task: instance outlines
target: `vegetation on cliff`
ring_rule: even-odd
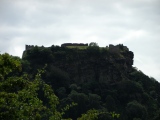
[[[95,120],[93,119],[104,120],[113,120],[117,119],[122,120],[160,120],[160,84],[153,78],[147,76],[132,66],[134,56],[133,52],[128,50],[128,48],[122,45],[112,46],[101,48],[95,43],[88,44],[90,46],[70,47],[63,46],[61,47],[52,45],[52,46],[47,48],[36,46],[30,49],[24,51],[22,59],[13,57],[13,60],[17,60],[23,65],[20,73],[14,70],[21,70],[18,64],[12,68],[16,69],[5,74],[1,68],[1,95],[0,111],[9,110],[8,106],[14,106],[18,111],[19,105],[25,103],[26,109],[30,109],[34,110],[27,114],[34,113],[33,117],[37,116],[41,119],[47,117],[58,115],[62,118],[69,118],[83,120],[88,119]],[[7,98],[2,99],[2,93],[9,95],[13,94],[13,99],[10,105],[9,103],[6,109],[2,107]],[[37,77],[37,70],[45,67],[46,65],[45,71],[42,75],[42,77]],[[61,110],[71,104],[73,105],[63,115]],[[51,93],[46,95],[45,97],[44,86],[48,86]],[[28,94],[23,99],[22,103],[16,98],[21,98],[22,92]],[[32,108],[29,103],[25,102],[30,99],[30,102],[36,106]],[[3,61],[1,56],[1,66],[6,66]],[[50,107],[49,105],[53,105],[55,113]],[[46,108],[49,111],[41,115]],[[29,90],[34,92],[28,96]],[[72,103],[78,104],[75,107]],[[17,80],[19,84],[14,84]],[[17,106],[12,105],[16,102]],[[48,98],[52,100],[49,102]],[[46,115],[50,112],[49,116]],[[37,106],[40,106],[38,110]],[[53,94],[52,88],[54,90]],[[18,114],[23,114],[22,112]],[[23,75],[27,75],[27,77]]]

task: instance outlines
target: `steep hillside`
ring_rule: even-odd
[[[65,104],[73,101],[79,104],[77,107],[70,110],[66,116],[74,119],[76,118],[89,109],[97,109],[101,111],[106,111],[120,113],[120,118],[118,119],[125,120],[153,120],[158,120],[160,112],[160,85],[154,78],[150,78],[146,75],[136,69],[132,67],[134,55],[132,51],[129,51],[129,49],[121,44],[114,46],[115,45],[110,45],[104,48],[99,47],[96,43],[91,43],[90,45],[86,44],[63,44],[61,47],[52,45],[52,46],[47,48],[43,47],[33,46],[26,46],[26,49],[23,54],[23,71],[29,73],[32,77],[37,71],[37,69],[43,68],[47,63],[46,71],[43,76],[43,80],[47,83],[51,85],[60,99],[62,104],[61,103],[60,109]],[[106,116],[100,116],[100,120],[106,119]]]
[[[39,47],[35,47],[31,49],[24,51],[23,60],[28,60],[32,67],[33,69],[35,65],[36,66],[44,66],[44,64],[48,64],[48,66],[57,67],[55,68],[60,69],[68,73],[70,78],[72,78],[72,81],[81,83],[86,82],[90,80],[103,81],[111,81],[109,82],[120,81],[123,77],[127,77],[129,72],[132,70],[133,60],[133,52],[129,51],[128,49],[124,49],[125,46],[121,45],[114,46],[110,45],[108,49],[108,47],[104,48],[100,48],[97,46],[90,46],[85,49],[73,48],[63,47],[53,46],[49,48]]]

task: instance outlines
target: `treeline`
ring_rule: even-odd
[[[151,78],[144,74],[140,71],[133,67],[133,52],[123,49],[122,45],[119,53],[111,53],[107,47],[103,48],[99,47],[96,43],[92,43],[86,48],[82,49],[77,47],[75,48],[71,48],[55,46],[54,45],[49,48],[43,48],[35,47],[32,49],[24,51],[22,59],[16,58],[20,60],[20,64],[22,64],[22,68],[21,72],[10,72],[7,76],[3,77],[3,81],[13,76],[21,76],[27,73],[28,82],[34,82],[36,78],[37,74],[37,70],[44,68],[42,76],[39,79],[42,81],[36,86],[39,86],[39,89],[34,97],[40,99],[45,107],[48,108],[49,114],[52,110],[47,107],[50,106],[48,98],[53,99],[49,97],[51,94],[46,97],[44,91],[43,86],[50,85],[54,92],[53,100],[56,100],[56,95],[59,99],[59,104],[54,105],[61,118],[71,118],[75,120],[78,118],[92,120],[96,119],[101,120],[160,120],[160,83],[153,78]],[[62,115],[60,111],[66,107],[68,104],[68,109],[64,112],[66,113]],[[15,90],[21,90],[18,85]],[[38,118],[45,119],[45,115]],[[16,88],[13,84],[11,88]],[[1,111],[5,111],[1,106]],[[52,114],[50,117],[55,115]]]

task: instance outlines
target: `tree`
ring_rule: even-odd
[[[94,109],[92,108],[96,109],[98,109],[102,106],[100,104],[101,100],[101,97],[100,96],[96,94],[92,94],[90,93],[88,97],[89,101],[89,106],[88,104],[89,108],[90,109]]]
[[[50,120],[72,120],[70,119],[63,119],[63,116],[67,110],[71,107],[75,105],[74,103],[66,105],[67,106],[60,110],[62,111],[58,111],[57,106],[59,104],[59,100],[57,96],[55,95],[51,86],[45,83],[41,79],[41,74],[45,71],[42,69],[43,70],[38,70],[38,72],[34,78],[30,79],[29,80],[28,74],[24,74],[20,76],[14,76],[16,75],[8,76],[7,77],[8,74],[13,72],[18,69],[19,71],[20,69],[21,63],[20,59],[16,59],[8,54],[4,54],[0,56],[0,63],[1,67],[0,72],[1,77],[0,86],[0,119],[5,120],[9,120],[9,119],[13,120],[17,119],[34,120],[41,120],[45,119]],[[87,101],[87,97],[85,94],[81,93],[75,93],[73,92],[70,96],[71,98],[77,102],[79,102],[81,108],[83,109],[81,105],[85,105],[86,104],[82,103]],[[79,118],[80,120],[84,118],[89,118],[89,120],[94,120],[94,118],[98,115],[93,115],[93,117],[90,116],[90,113],[93,113],[92,110],[88,112],[87,111],[87,115],[82,115],[82,118]],[[66,91],[62,89],[61,91]]]
[[[10,77],[0,83],[0,91],[1,89],[0,96],[0,119],[13,119],[13,120],[17,118],[22,119],[29,119],[33,120],[40,119],[49,119],[60,118],[62,117],[61,113],[56,110],[56,106],[57,106],[59,102],[58,99],[53,92],[52,88],[48,85],[44,83],[44,82],[40,80],[40,74],[37,74],[34,80],[30,82],[26,76],[18,77]],[[38,93],[39,90],[43,91],[43,94],[46,99],[47,99],[47,103],[44,103],[43,98],[42,100]]]
[[[128,120],[131,120],[136,118],[137,120],[138,118],[142,120],[146,120],[147,116],[147,111],[145,107],[136,101],[131,101],[133,102],[129,102],[127,105],[126,109],[128,117]]]
[[[88,112],[85,114],[81,114],[83,115],[79,118],[77,119],[80,120],[98,120],[99,111],[98,113],[98,111],[93,109],[93,110],[86,111]]]
[[[29,80],[27,74],[25,74],[19,77],[20,76],[14,76],[8,77],[7,75],[12,72],[13,72],[18,69],[19,70],[21,65],[19,60],[18,60],[14,58],[8,54],[4,54],[0,55],[0,63],[1,67],[0,72],[1,77],[0,86],[0,119],[4,120],[8,119],[12,119],[13,120],[18,118],[19,119],[26,119],[35,120],[48,119],[52,120],[57,119],[61,119],[62,117],[62,113],[57,111],[57,106],[59,102],[58,98],[57,97],[54,93],[51,87],[43,82],[41,79],[41,73],[44,72],[39,70],[39,71],[33,80]],[[44,103],[43,99],[41,99],[40,94],[39,96],[38,91],[42,91],[43,95],[46,99],[48,103]]]
[[[86,112],[87,110],[87,106],[86,105],[88,102],[88,96],[87,95],[83,93],[79,93],[74,90],[72,90],[70,94],[68,96],[69,99],[73,101],[72,102],[79,104],[73,108],[71,108],[70,112],[74,119],[78,118],[76,117],[78,116],[82,115],[81,114]]]
[[[96,42],[92,42],[88,45],[93,47],[94,45],[94,47],[97,46],[98,48],[98,44]]]
[[[21,68],[20,59],[9,55],[10,54],[4,53],[6,54],[0,54],[0,80],[4,80],[5,77],[12,72],[19,71],[21,71]]]
[[[115,111],[116,110],[116,106],[114,98],[110,95],[107,95],[106,100],[106,104],[105,102],[106,108],[110,111]]]

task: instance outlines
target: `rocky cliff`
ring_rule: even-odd
[[[23,60],[25,60],[29,61],[31,70],[32,71],[34,67],[41,67],[45,64],[48,64],[48,69],[58,69],[61,71],[65,72],[69,77],[72,82],[81,83],[86,82],[90,82],[88,81],[93,80],[101,82],[113,82],[122,80],[127,78],[128,74],[131,70],[132,68],[134,55],[132,51],[128,51],[130,50],[125,46],[121,45],[109,45],[109,47],[102,48],[97,46],[89,46],[85,49],[73,48],[54,46],[47,48],[43,47],[35,47],[29,50],[24,51]]]

